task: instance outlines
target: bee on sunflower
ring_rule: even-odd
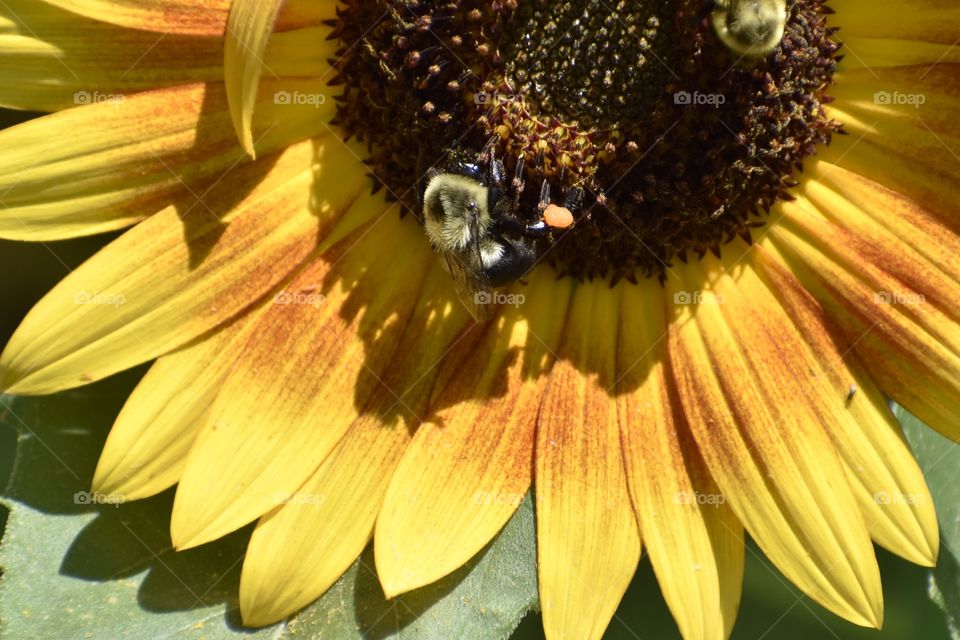
[[[465,564],[498,534],[529,490],[535,495],[540,604],[547,638],[601,638],[645,550],[683,638],[726,638],[732,631],[740,600],[746,532],[787,578],[821,606],[858,625],[880,627],[884,608],[873,542],[916,564],[934,565],[939,543],[936,515],[922,474],[887,403],[890,397],[942,434],[960,440],[960,220],[956,158],[959,7],[937,0],[914,12],[905,0],[654,0],[340,1],[158,0],[138,6],[114,0],[8,0],[0,105],[50,114],[2,132],[0,237],[42,242],[130,228],[64,279],[29,313],[0,356],[0,390],[13,395],[53,394],[154,360],[116,420],[97,467],[92,490],[133,500],[177,487],[169,531],[176,549],[195,547],[257,522],[243,564],[239,598],[244,623],[255,627],[281,620],[323,595],[372,541],[379,582],[388,598],[433,583]],[[911,501],[878,501],[877,495],[921,496]]]

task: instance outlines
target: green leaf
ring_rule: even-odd
[[[951,636],[954,640],[960,640],[960,481],[960,446],[925,425],[901,407],[895,405],[894,412],[901,424],[922,469],[935,504],[940,525],[941,545],[937,566],[931,573],[929,589],[931,598],[945,612]]]
[[[16,444],[0,454],[0,505],[10,510],[0,549],[0,637],[76,639],[101,638],[173,639],[200,638],[204,639],[321,637],[417,640],[423,638],[507,638],[526,612],[537,606],[537,596],[533,510],[529,496],[502,533],[467,566],[436,584],[386,602],[375,576],[369,551],[318,601],[284,624],[257,630],[241,628],[237,600],[239,573],[252,526],[209,545],[182,552],[172,551],[168,530],[173,490],[150,499],[117,505],[91,503],[86,492],[110,425],[139,376],[136,371],[77,391],[41,398],[0,397],[0,445]]]
[[[508,638],[526,613],[537,606],[537,593],[533,507],[529,494],[513,519],[481,555],[450,576],[429,587],[409,593],[386,602],[374,572],[372,552],[368,549],[357,563],[316,603],[300,614],[291,628],[305,633],[306,637],[327,637],[345,640],[365,638],[415,640],[434,640],[438,638]]]

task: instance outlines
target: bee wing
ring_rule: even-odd
[[[454,282],[458,298],[477,323],[485,321],[491,316],[492,300],[492,289],[488,281],[482,276],[477,274],[465,264],[456,254],[448,252],[444,254],[449,272]]]

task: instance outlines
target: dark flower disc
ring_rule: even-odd
[[[511,172],[524,156],[523,216],[536,217],[541,184],[548,180],[555,203],[576,186],[586,194],[575,225],[538,242],[542,257],[564,275],[618,279],[662,274],[671,261],[720,251],[721,245],[738,236],[750,240],[751,229],[762,225],[767,211],[779,199],[787,198],[804,160],[842,128],[823,113],[839,50],[823,0],[790,0],[784,40],[763,59],[737,58],[710,28],[710,0],[654,0],[612,3],[605,0],[512,0],[505,2],[402,0],[346,0],[339,10],[334,37],[341,39],[335,84],[342,85],[337,123],[369,146],[372,175],[394,197],[415,211],[418,170],[442,159],[451,149],[501,156]]]

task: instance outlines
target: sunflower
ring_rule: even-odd
[[[279,621],[321,596],[373,540],[379,582],[388,598],[434,582],[463,565],[494,538],[531,488],[536,500],[539,590],[548,638],[600,638],[645,551],[684,638],[722,638],[730,635],[740,600],[746,532],[784,575],[818,603],[855,624],[880,627],[884,608],[873,542],[912,562],[932,566],[939,550],[936,516],[923,477],[887,404],[890,397],[949,438],[960,439],[960,187],[958,105],[960,8],[952,1],[790,0],[782,42],[761,56],[730,50],[712,27],[720,7],[706,2],[457,2],[153,0],[5,0],[0,105],[52,113],[0,133],[0,236],[37,243],[130,228],[64,279],[26,317],[0,358],[0,388],[10,394],[46,394],[88,383],[155,359],[116,420],[96,470],[93,491],[136,500],[177,486],[170,535],[179,550],[200,545],[257,521],[241,572],[240,603],[246,625]],[[522,211],[535,211],[543,184],[558,198],[577,188],[587,194],[574,226],[533,241],[540,263],[483,325],[471,321],[415,216],[419,157],[435,165],[453,147],[471,150],[483,163],[504,157]]]

